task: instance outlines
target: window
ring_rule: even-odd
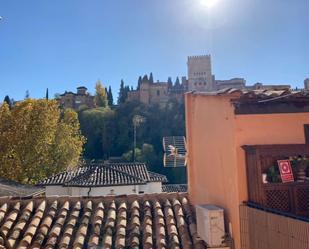
[[[139,194],[144,194],[144,191],[139,191]]]
[[[160,96],[160,92],[161,91],[157,90],[157,96]]]

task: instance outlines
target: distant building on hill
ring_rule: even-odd
[[[182,102],[183,98],[183,94],[187,91],[187,82],[186,77],[182,77],[182,82],[180,83],[177,79],[175,84],[167,82],[159,82],[153,83],[147,78],[149,77],[144,77],[141,82],[139,86],[136,90],[130,91],[128,93],[127,101],[138,101],[147,105],[152,104],[162,104],[166,103],[171,99],[176,99]]]
[[[90,95],[87,91],[87,88],[83,86],[79,86],[81,87],[77,87],[77,91],[76,93],[70,92],[65,91],[65,93],[61,94],[58,100],[61,106],[65,109],[70,108],[78,111],[81,106],[85,106],[88,108],[94,108],[95,106],[94,96]]]
[[[218,80],[212,72],[211,55],[200,55],[198,56],[188,56],[187,63],[187,76],[182,76],[180,81],[178,77],[173,84],[171,78],[164,82],[160,81],[155,82],[154,83],[152,73],[149,79],[147,75],[139,79],[136,89],[128,89],[126,101],[137,101],[147,105],[158,104],[165,104],[170,100],[175,99],[181,102],[184,100],[184,93],[189,91],[208,92],[216,91],[229,88],[244,90],[262,90],[275,89],[279,90],[292,88],[287,84],[264,84],[259,82],[252,85],[246,85],[246,79],[238,77],[226,80]],[[94,97],[89,94],[86,87],[77,87],[77,93],[70,92],[66,92],[60,95],[59,102],[63,108],[71,108],[77,110],[82,106],[85,106],[89,108],[94,108],[95,104]],[[304,80],[305,89],[309,89],[309,79]]]
[[[176,99],[182,102],[184,93],[189,91],[208,92],[216,91],[229,88],[244,90],[257,90],[278,89],[276,90],[285,89],[289,89],[291,86],[287,84],[269,84],[257,83],[251,86],[246,85],[246,79],[237,77],[227,80],[217,80],[212,73],[211,59],[211,55],[200,55],[198,56],[189,56],[187,62],[187,77],[183,76],[180,83],[178,78],[174,84],[170,80],[167,82],[159,82],[154,83],[149,80],[147,76],[143,78],[136,89],[128,92],[127,101],[138,101],[145,104],[163,104],[167,102],[171,99]],[[305,85],[309,90],[309,78],[305,81]]]
[[[290,85],[286,84],[265,84],[258,82],[253,85],[251,86],[246,86],[246,89],[251,90],[281,90],[290,89],[291,87]]]
[[[199,56],[189,56],[187,61],[188,79],[188,90],[191,91],[195,90],[200,91],[211,91],[215,89],[215,82],[214,77],[212,74],[211,60],[211,56],[209,55],[203,55]]]
[[[227,88],[244,89],[246,88],[246,80],[242,78],[233,78],[229,80],[215,80],[216,86],[216,90],[221,90]]]

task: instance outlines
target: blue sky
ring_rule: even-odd
[[[309,76],[309,0],[218,0],[216,5],[208,9],[197,0],[51,0],[0,0],[0,14],[3,18],[0,22],[0,100],[7,94],[17,100],[24,98],[27,89],[32,97],[43,97],[48,86],[51,95],[69,90],[74,91],[77,86],[84,85],[93,93],[95,82],[99,79],[106,85],[111,85],[115,94],[118,92],[120,81],[123,77],[126,84],[135,86],[138,76],[147,73],[153,72],[155,80],[165,81],[169,75],[174,77],[185,75],[187,55],[212,54],[213,71],[217,79],[226,79],[234,77],[244,77],[250,85],[255,82],[276,83],[288,83],[302,88],[304,79]]]

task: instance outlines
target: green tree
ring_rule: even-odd
[[[49,92],[47,87],[46,92],[45,99],[48,100],[49,98]]]
[[[122,160],[126,162],[131,162],[133,157],[133,150],[130,150],[128,151],[121,156]],[[142,150],[138,148],[135,148],[134,153],[136,158],[136,162],[144,162],[142,154]]]
[[[12,106],[12,102],[8,95],[6,95],[4,99],[4,103],[5,101],[8,105],[10,109]]]
[[[102,84],[101,81],[97,81],[95,88],[96,91],[95,96],[95,102],[98,107],[106,107],[108,106],[108,102],[107,93],[105,88]]]
[[[154,83],[153,75],[151,71],[150,75],[149,80],[150,83]]]
[[[148,81],[148,76],[146,75],[144,75],[142,79],[142,82],[148,82],[149,80]]]
[[[124,90],[125,92],[124,86],[124,82],[122,78],[120,85],[120,89],[119,91],[117,103],[120,104],[124,103],[125,102],[124,95]]]
[[[108,108],[96,108],[92,109],[89,109],[79,113],[79,117],[81,128],[82,133],[87,137],[87,142],[85,145],[85,151],[84,155],[88,158],[108,158],[109,156],[117,154],[117,147],[115,138],[117,137],[115,126],[115,113],[112,109]]]
[[[168,82],[167,80],[168,88],[172,88],[173,87],[173,83],[171,77],[168,77]]]
[[[177,77],[175,82],[175,86],[179,86],[180,84],[180,82],[179,77]]]
[[[29,99],[30,98],[30,94],[29,90],[26,90],[25,97],[25,99]]]
[[[124,82],[125,81],[121,80],[120,88],[118,98],[118,104],[122,104],[125,103],[128,95],[129,90],[130,92],[130,88],[129,86],[125,86]]]
[[[35,183],[39,180],[43,178],[59,172],[67,168],[75,166],[81,154],[84,142],[84,138],[80,133],[79,124],[76,113],[71,110],[67,110],[62,114],[56,101],[48,101],[44,99],[38,100],[29,99],[16,103],[10,110],[5,102],[0,108],[0,176],[21,182]]]
[[[141,149],[139,148],[135,148],[134,152],[135,156],[135,161],[144,163],[149,166],[154,164],[153,163],[156,161],[156,155],[153,146],[150,144],[144,143]],[[132,161],[133,155],[133,150],[130,150],[128,151],[122,155],[122,159],[127,162],[128,162]]]
[[[127,161],[132,161],[133,154],[134,132],[132,121],[134,116],[139,115],[145,117],[147,122],[143,123],[138,129],[136,133],[136,161],[146,162],[150,169],[156,172],[166,174],[172,182],[184,183],[186,174],[184,169],[168,169],[163,167],[162,136],[183,136],[185,133],[185,121],[184,104],[176,99],[171,99],[164,105],[145,105],[139,102],[129,101],[119,104],[112,109],[106,108],[102,108],[90,109],[79,113],[82,134],[87,138],[87,143],[85,146],[85,157],[90,159],[95,158],[107,159],[110,156],[118,157],[123,155]],[[123,91],[126,87],[123,83]]]
[[[108,93],[107,94],[108,100],[108,104],[110,107],[113,106],[113,96],[111,86],[109,86]]]
[[[137,90],[139,90],[142,82],[142,78],[140,75],[138,79]]]

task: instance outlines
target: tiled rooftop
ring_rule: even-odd
[[[0,179],[0,196],[23,196],[40,195],[43,191],[44,189],[30,185],[25,185],[14,181],[1,178]]]
[[[161,193],[161,194],[122,196],[115,197],[75,198],[71,197],[53,198],[39,198],[18,200],[0,198],[0,244],[8,248],[81,248],[188,248],[206,248],[204,243],[197,235],[195,215],[186,194],[173,194]]]
[[[142,163],[111,163],[105,164],[102,162],[93,162],[88,164],[83,167],[80,167],[74,170],[63,172],[42,181],[39,185],[55,185],[78,186],[108,186],[119,185],[144,184],[148,182],[159,181],[163,182],[167,182],[167,178],[163,175],[156,173],[148,171],[146,165]]]
[[[193,94],[202,95],[229,95],[234,96],[237,98],[245,100],[264,100],[269,99],[280,100],[301,99],[305,99],[309,100],[309,91],[288,89],[275,89],[277,88],[270,89],[266,89],[254,90],[242,89],[226,88],[221,90],[212,92],[193,92]]]

